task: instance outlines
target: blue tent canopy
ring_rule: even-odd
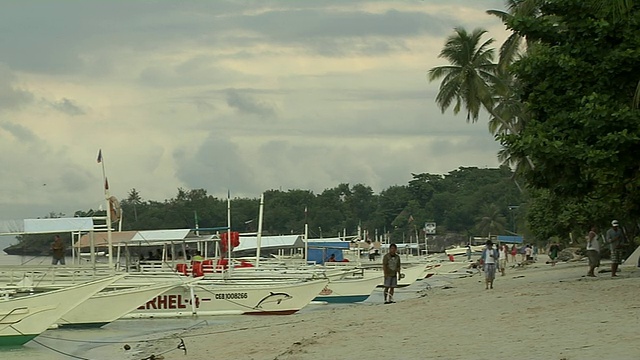
[[[342,261],[344,258],[342,252],[343,249],[349,249],[349,242],[343,241],[309,241],[308,246],[308,255],[307,257],[308,261],[317,263],[318,264],[323,264],[331,255],[335,256],[336,261]]]
[[[523,242],[523,237],[521,236],[511,236],[503,235],[499,235],[498,234],[497,239],[500,242],[509,243],[513,243],[522,244]]]

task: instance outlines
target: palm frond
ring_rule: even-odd
[[[441,66],[435,67],[429,70],[428,75],[429,80],[430,82],[438,79],[449,74],[451,72],[459,69],[460,68],[456,66],[444,65],[446,66]]]
[[[499,66],[503,69],[505,69],[519,57],[522,44],[523,37],[516,33],[513,33],[507,38],[503,44],[500,49],[499,62]]]
[[[487,10],[486,13],[490,15],[493,15],[499,18],[505,24],[512,15],[505,11],[501,10]]]

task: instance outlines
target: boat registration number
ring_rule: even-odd
[[[222,294],[215,294],[215,299],[219,300],[232,299],[247,299],[248,297],[248,293],[226,293]]]

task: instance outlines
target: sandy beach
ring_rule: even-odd
[[[609,273],[599,273],[597,278],[587,278],[587,262],[561,263],[553,267],[541,261],[521,269],[509,269],[505,277],[498,274],[494,290],[485,290],[483,275],[446,279],[446,286],[428,288],[427,284],[410,298],[394,304],[356,304],[339,307],[315,306],[313,310],[289,316],[247,317],[230,324],[199,327],[174,334],[175,338],[138,344],[134,350],[119,350],[126,358],[137,359],[154,354],[163,356],[165,360],[206,359],[304,360],[310,359],[542,359],[640,359],[640,299],[638,295],[640,271],[636,268],[624,266],[619,278],[611,278]],[[175,348],[182,338],[188,353]],[[609,266],[604,262],[602,269]]]

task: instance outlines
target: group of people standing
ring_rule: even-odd
[[[517,251],[514,244],[511,249],[507,244],[502,245],[499,249],[493,247],[492,240],[487,240],[480,260],[485,274],[485,289],[493,289],[493,283],[495,279],[496,270],[499,269],[503,276],[510,254],[514,262]],[[611,253],[611,276],[616,278],[619,267],[623,259],[623,251],[626,240],[625,235],[617,220],[611,221],[611,228],[606,231],[604,238],[604,244],[608,245]],[[589,268],[587,276],[591,277],[595,277],[595,269],[600,266],[600,246],[599,237],[596,226],[592,227],[587,236],[586,252],[589,262]],[[551,264],[555,265],[560,249],[559,243],[552,243],[549,249],[549,256],[551,259]],[[533,260],[536,254],[535,248],[530,245],[525,245],[523,257],[525,261]]]
[[[617,274],[619,266],[622,262],[624,246],[626,242],[626,238],[623,230],[621,229],[617,220],[613,220],[611,223],[611,228],[606,231],[603,245],[609,245],[611,264],[611,277],[617,277]],[[586,238],[587,242],[586,253],[589,260],[589,268],[587,276],[594,277],[596,276],[594,272],[596,268],[600,266],[600,257],[601,249],[599,239],[600,237],[597,232],[597,227],[593,226],[590,230]]]

